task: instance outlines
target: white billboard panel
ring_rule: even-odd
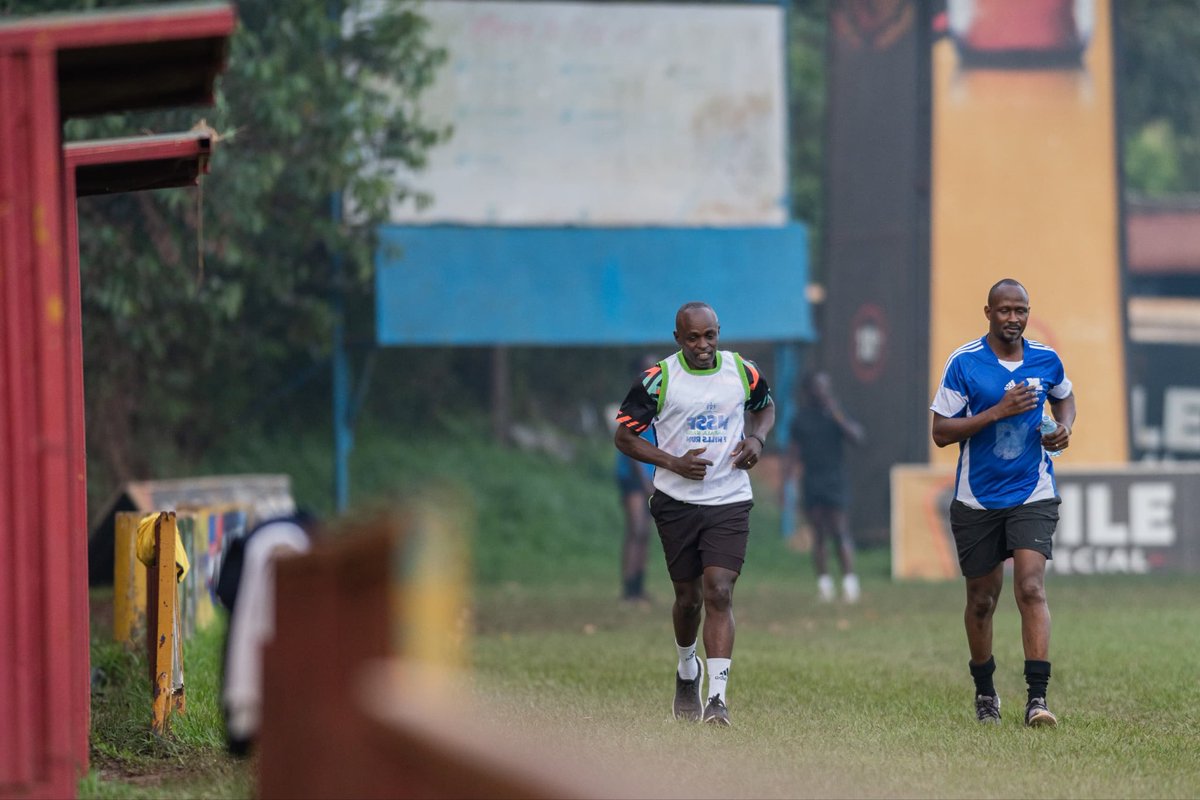
[[[453,138],[431,151],[426,169],[403,180],[433,194],[433,205],[418,211],[407,204],[394,207],[392,221],[411,224],[744,226],[782,224],[787,220],[786,115],[783,7],[773,4],[699,5],[439,0],[420,7],[432,24],[431,42],[448,48],[449,60],[419,104],[427,122],[454,125]]]

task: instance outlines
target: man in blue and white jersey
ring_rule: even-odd
[[[685,303],[676,314],[674,337],[681,350],[642,373],[628,392],[618,413],[615,446],[625,455],[656,467],[649,506],[658,531],[675,593],[672,615],[678,661],[672,714],[677,718],[724,726],[732,725],[725,699],[734,643],[733,590],[745,560],[753,496],[748,471],[756,465],[776,415],[768,384],[754,363],[718,347],[720,327],[715,311],[705,302]],[[695,653],[703,613],[704,646],[709,676],[708,691],[703,694],[704,665]],[[658,442],[648,442],[637,435],[652,423]]]
[[[939,448],[958,442],[960,451],[950,518],[967,592],[965,623],[971,658],[969,668],[975,682],[977,720],[986,723],[1000,723],[1000,701],[993,684],[992,619],[1003,584],[1005,559],[1013,558],[1015,597],[1021,617],[1028,689],[1025,725],[1054,727],[1058,722],[1046,705],[1046,691],[1050,676],[1049,648],[1050,617],[1044,589],[1045,564],[1052,556],[1052,537],[1058,523],[1058,498],[1050,453],[1068,448],[1077,409],[1071,385],[1059,356],[1051,347],[1023,338],[1030,310],[1027,290],[1014,279],[1003,279],[991,288],[984,311],[990,332],[951,353],[932,404],[932,439]],[[1040,430],[1043,408],[1048,400],[1057,428],[1044,436]]]

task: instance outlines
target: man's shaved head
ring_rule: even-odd
[[[675,326],[676,330],[680,329],[684,315],[693,311],[702,310],[706,310],[713,313],[715,319],[715,312],[709,304],[699,301],[691,301],[684,304],[678,309],[675,320]]]
[[[1024,286],[1019,281],[1009,278],[999,280],[989,289],[987,303],[989,306],[994,304],[994,297],[997,291],[1003,288],[1014,287],[1018,288],[1028,297],[1028,292]]]

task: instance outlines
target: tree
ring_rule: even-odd
[[[810,253],[814,279],[823,276],[823,266],[820,260],[820,234],[823,221],[824,187],[823,156],[825,133],[826,65],[826,48],[828,0],[793,0],[789,13],[789,115],[791,134],[789,142],[792,209],[792,216],[808,225],[811,236]]]
[[[1200,27],[1195,24],[1200,15],[1200,0],[1121,0],[1112,2],[1118,30],[1119,55],[1118,86],[1120,101],[1120,128],[1123,138],[1126,187],[1132,191],[1152,195],[1200,191],[1200,107],[1193,98],[1200,89]]]
[[[189,129],[202,117],[222,135],[202,190],[147,192],[83,200],[79,204],[86,400],[92,478],[100,492],[125,479],[186,470],[187,460],[243,423],[262,416],[262,403],[307,376],[327,357],[333,321],[330,297],[339,288],[361,304],[370,285],[374,230],[393,202],[421,202],[426,199],[396,181],[386,162],[419,169],[427,151],[450,133],[422,119],[417,101],[446,55],[426,41],[427,25],[413,2],[390,0],[366,23],[342,25],[327,0],[242,0],[237,7],[239,22],[214,108],[129,115],[68,122],[67,140]],[[131,5],[121,0],[6,0],[7,14]],[[352,224],[335,221],[332,198],[340,191],[356,210]],[[344,284],[335,287],[330,266],[335,253],[342,260]],[[176,461],[173,468],[161,462],[158,453]]]

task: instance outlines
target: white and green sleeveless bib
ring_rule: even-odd
[[[707,448],[700,456],[712,462],[703,481],[690,480],[666,469],[656,469],[654,479],[655,488],[677,500],[700,505],[721,505],[752,500],[752,493],[748,472],[733,467],[731,453],[743,437],[745,404],[750,394],[749,382],[740,355],[727,351],[717,351],[713,369],[695,370],[687,366],[681,351],[660,362],[662,381],[658,396],[658,411],[654,424],[659,448],[677,457],[695,448]]]

